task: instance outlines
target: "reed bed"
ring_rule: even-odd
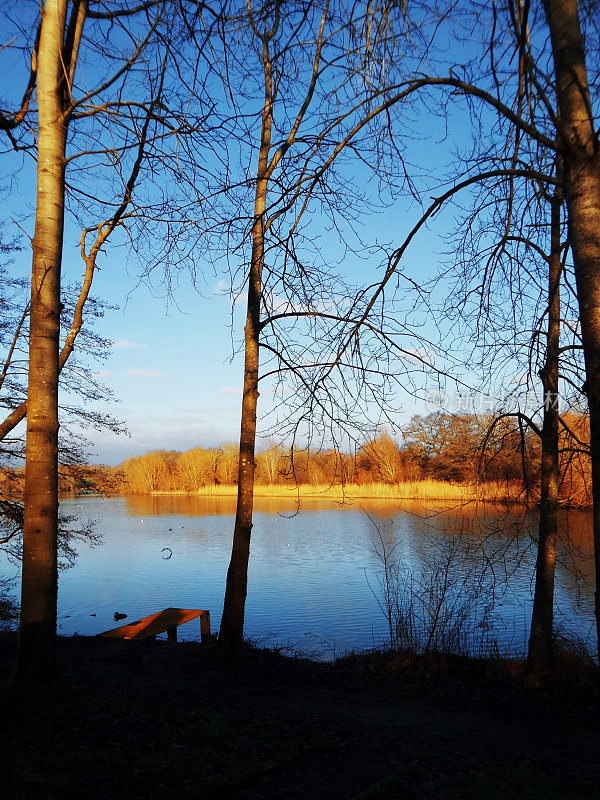
[[[270,484],[256,484],[254,491],[255,497],[284,497],[288,498],[301,497],[334,500],[372,499],[389,500],[453,501],[466,502],[482,501],[499,503],[508,502],[520,502],[523,488],[518,484],[494,483],[476,484],[457,484],[427,479],[420,481],[410,481],[393,484],[380,483],[360,484],[306,484],[292,485]],[[231,497],[237,495],[237,485],[208,485],[194,492],[174,491],[152,492],[156,495],[169,494],[188,494],[215,497]]]

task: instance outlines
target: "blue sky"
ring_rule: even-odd
[[[239,411],[239,368],[228,363],[228,337],[226,327],[229,321],[230,308],[229,299],[221,294],[215,279],[213,297],[201,297],[189,284],[177,292],[177,304],[153,297],[144,285],[130,291],[126,280],[112,281],[107,270],[102,279],[111,285],[104,292],[100,280],[97,292],[121,308],[107,313],[101,325],[102,333],[114,341],[109,357],[100,370],[100,377],[114,392],[119,401],[112,413],[124,420],[132,436],[117,438],[110,434],[95,434],[96,449],[101,460],[111,462],[146,450],[159,448],[186,449],[193,446],[213,446],[235,438]]]
[[[111,389],[117,402],[98,406],[123,421],[130,434],[118,436],[107,431],[86,430],[85,434],[92,443],[91,461],[112,464],[152,449],[184,450],[196,446],[212,447],[238,439],[243,359],[239,351],[234,356],[232,340],[238,345],[244,323],[245,297],[235,304],[232,332],[232,304],[227,276],[216,273],[209,264],[195,287],[186,271],[180,272],[167,297],[159,271],[150,276],[154,286],[139,281],[139,262],[129,257],[126,248],[109,243],[98,262],[100,268],[95,275],[92,293],[114,308],[93,324],[96,332],[114,342],[104,363],[93,366],[103,383]],[[29,276],[31,253],[25,232],[33,234],[34,171],[28,167],[18,176],[22,190],[17,201],[14,194],[5,200],[7,236],[18,236],[23,250],[15,256],[11,271],[16,275]],[[379,214],[367,215],[362,235],[369,242],[399,242],[414,223],[419,209],[398,202]],[[435,268],[437,239],[425,231],[406,258],[406,268],[417,281],[431,276]],[[79,284],[83,266],[79,253],[80,228],[67,220],[64,240],[63,283]],[[358,283],[365,282],[370,272],[380,268],[381,256],[359,261],[350,254],[344,261],[343,272]],[[425,405],[405,398],[406,417],[425,411]],[[340,253],[326,234],[326,256],[339,261]],[[269,391],[263,391],[258,414],[269,406]]]
[[[94,279],[93,294],[114,307],[94,324],[97,332],[113,342],[105,362],[94,367],[103,383],[111,389],[117,402],[98,406],[124,422],[129,434],[118,436],[107,431],[88,430],[85,434],[91,441],[91,461],[116,465],[125,459],[153,449],[185,450],[196,446],[211,447],[236,440],[239,434],[243,357],[239,350],[234,355],[232,341],[239,346],[245,315],[245,297],[235,304],[232,329],[232,304],[227,277],[207,265],[195,287],[186,271],[179,272],[168,296],[165,292],[161,271],[154,272],[149,283],[139,281],[139,263],[129,256],[126,248],[108,242]],[[430,229],[422,230],[406,254],[402,268],[418,283],[424,283],[436,273],[445,244],[440,236],[446,232],[454,212],[450,209],[435,219]],[[360,233],[368,243],[399,244],[421,214],[414,201],[399,199],[383,211],[366,215]],[[63,266],[63,281],[77,283],[81,278],[82,264],[79,254],[80,229],[70,221],[66,227]],[[368,283],[381,267],[380,255],[362,261],[349,254],[343,261],[343,272],[356,283]],[[449,149],[429,140],[415,141],[413,155],[443,172]],[[428,413],[424,397],[414,398],[408,394],[398,398],[402,411],[395,417],[400,423],[416,413]],[[23,193],[18,223],[27,231],[33,230],[33,175],[26,181],[32,196]],[[14,270],[23,275],[29,274],[31,254],[23,235],[24,250],[15,261]],[[325,256],[335,261],[341,258],[331,236],[324,235]],[[259,421],[270,404],[269,391],[260,390]],[[431,335],[430,322],[424,318],[423,335]]]
[[[128,256],[126,248],[109,241],[99,262],[100,270],[95,277],[93,293],[115,307],[96,326],[98,333],[114,341],[107,360],[97,368],[101,379],[111,388],[119,402],[109,410],[124,422],[131,435],[118,437],[105,432],[88,434],[93,442],[92,460],[113,464],[153,448],[184,450],[196,446],[214,446],[238,438],[243,359],[239,353],[232,359],[232,338],[239,345],[245,306],[243,301],[236,306],[233,333],[231,329],[231,304],[226,276],[201,263],[204,275],[195,288],[185,270],[181,272],[169,298],[164,296],[159,271],[153,274],[154,290],[138,280],[139,263]],[[420,188],[443,182],[454,158],[453,150],[468,133],[465,117],[458,111],[446,122],[424,107],[409,120],[400,120],[407,145],[406,160],[416,172],[427,175]],[[12,217],[31,236],[35,198],[35,177],[31,162],[20,168],[8,155],[2,161],[4,180],[0,180],[7,233],[20,235],[25,246],[28,241],[12,221]],[[420,214],[417,203],[400,197],[384,211],[357,221],[365,242],[399,245]],[[440,261],[438,254],[447,246],[438,236],[450,227],[454,213],[451,209],[435,218],[430,231],[422,231],[410,247],[402,267],[416,283],[423,283],[435,274]],[[66,229],[63,268],[65,282],[77,282],[82,274],[78,243],[81,230],[69,222]],[[350,255],[344,257],[341,271],[356,285],[372,282],[382,259],[376,256],[360,261]],[[343,257],[317,216],[312,222],[315,240],[323,233],[320,257],[339,263]],[[399,399],[402,409],[399,420],[426,411],[425,401],[407,396]],[[13,267],[19,274],[28,275],[31,254],[26,246]],[[360,192],[364,187],[365,169],[352,165],[347,174]],[[269,393],[262,390],[258,413],[262,415],[269,406]],[[423,334],[430,335],[430,321],[423,319]],[[94,185],[94,169],[88,170],[88,186]],[[435,189],[425,192],[423,201],[426,206]]]
[[[107,431],[84,431],[92,445],[89,459],[97,463],[117,464],[130,457],[155,449],[186,450],[194,446],[213,447],[239,438],[243,355],[231,344],[239,345],[245,317],[245,297],[235,304],[233,331],[229,278],[206,263],[196,287],[185,270],[179,272],[168,296],[165,292],[160,269],[151,274],[150,284],[139,281],[140,264],[115,237],[103,248],[91,293],[115,308],[94,324],[95,331],[114,342],[104,363],[93,366],[103,383],[111,389],[117,402],[96,406],[123,421],[130,434],[118,436]],[[24,231],[33,235],[35,190],[35,174],[30,166],[19,173],[20,195],[5,194],[7,232],[19,236],[23,248],[12,268],[18,274],[29,276],[31,253]],[[399,200],[380,213],[366,214],[359,231],[367,243],[399,244],[421,213],[414,201]],[[369,283],[381,268],[381,254],[360,260],[350,254],[344,257],[334,238],[315,219],[314,234],[323,238],[323,257],[338,263],[343,257],[342,272],[356,284]],[[406,256],[404,267],[418,283],[432,276],[437,266],[436,250],[443,247],[435,235],[423,230]],[[81,229],[68,218],[64,237],[63,282],[79,284],[83,267],[79,252]],[[448,150],[431,140],[415,140],[412,158],[442,164]],[[403,419],[426,411],[425,402],[407,396],[401,399]],[[259,403],[259,424],[270,404],[269,389],[263,386]],[[441,218],[433,225],[438,232],[446,228]],[[21,229],[10,222],[13,213]]]
[[[182,273],[171,297],[167,299],[159,289],[153,291],[128,272],[126,253],[120,248],[108,249],[102,268],[95,277],[94,293],[118,309],[109,311],[96,325],[97,331],[114,342],[107,359],[97,370],[102,381],[112,389],[118,402],[107,407],[113,415],[124,421],[130,436],[117,436],[108,432],[87,432],[93,442],[94,460],[108,464],[120,463],[126,458],[153,449],[185,450],[195,446],[209,447],[236,440],[239,434],[243,358],[240,353],[232,354],[231,303],[225,278],[210,272],[198,288],[193,287],[187,274]],[[436,262],[429,251],[436,241],[425,233],[407,264],[412,263],[412,276],[430,277]],[[388,209],[385,220],[373,220],[373,238],[378,230],[400,237],[407,228],[412,215],[403,213],[399,207]],[[245,299],[241,298],[235,307],[233,336],[238,341],[244,323]],[[425,406],[405,397],[406,416],[425,412]],[[365,277],[366,265],[349,258],[347,268]],[[262,392],[258,413],[269,405],[268,392]]]

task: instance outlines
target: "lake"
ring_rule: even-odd
[[[520,509],[456,507],[410,502],[359,501],[342,506],[332,501],[303,500],[300,512],[286,499],[256,498],[246,613],[246,634],[255,641],[323,658],[381,645],[388,635],[388,623],[381,607],[386,587],[384,561],[388,562],[388,577],[397,581],[404,611],[410,602],[418,619],[430,618],[432,604],[444,614],[447,635],[450,617],[461,619],[461,635],[469,634],[475,652],[479,641],[504,654],[525,652],[533,588],[535,516]],[[116,498],[85,497],[61,500],[61,512],[95,522],[104,542],[95,548],[80,543],[77,565],[61,572],[59,580],[59,633],[93,635],[115,626],[114,611],[127,614],[127,622],[170,606],[210,609],[213,630],[218,630],[230,553],[235,499],[189,496],[132,496]],[[561,516],[562,539],[557,570],[557,623],[562,631],[579,635],[595,648],[592,578],[591,512],[573,511]],[[179,639],[200,639],[197,620],[179,629]],[[5,560],[0,561],[0,573],[15,580],[19,569]]]

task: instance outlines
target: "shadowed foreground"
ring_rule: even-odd
[[[531,689],[496,664],[454,660],[441,669],[434,664],[400,668],[384,656],[350,658],[332,665],[288,659],[262,650],[248,650],[236,665],[225,665],[213,649],[195,643],[127,642],[80,637],[58,640],[62,683],[47,696],[35,691],[6,689],[6,682],[15,646],[14,635],[0,636],[1,712],[6,737],[0,757],[4,789],[11,798],[146,798],[150,797],[329,798],[576,798],[597,797],[600,778],[599,695],[593,687]]]

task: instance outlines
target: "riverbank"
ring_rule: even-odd
[[[557,683],[536,690],[525,683],[519,663],[457,659],[414,661],[382,655],[349,657],[329,665],[287,658],[266,650],[248,649],[237,663],[223,663],[215,650],[195,643],[123,642],[84,637],[59,638],[62,683],[48,694],[7,689],[5,683],[14,652],[15,635],[0,636],[1,713],[7,737],[1,753],[4,790],[13,798],[86,796],[86,800],[128,798],[298,798],[309,799],[374,798],[589,798],[596,797],[600,773],[599,700],[595,677],[578,685]]]
[[[524,503],[523,488],[518,485],[509,485],[498,483],[488,483],[479,485],[448,483],[441,481],[424,480],[403,482],[395,484],[378,483],[360,484],[302,484],[296,485],[274,484],[257,484],[254,488],[254,497],[286,498],[290,499],[299,498],[322,499],[343,502],[354,500],[385,500],[394,501],[411,500],[430,501],[510,503]],[[166,496],[173,495],[209,497],[237,497],[237,485],[218,484],[204,486],[192,492],[174,489],[148,492],[153,496]]]

